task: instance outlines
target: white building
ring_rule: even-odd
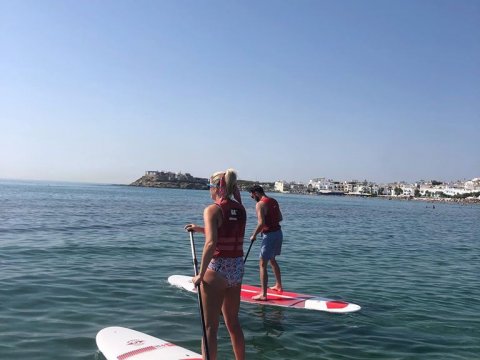
[[[324,178],[316,178],[309,181],[309,187],[310,185],[313,189],[320,190],[326,190],[329,188],[330,184],[331,181]]]
[[[466,192],[473,192],[480,191],[480,178],[475,178],[469,181],[466,181],[464,185],[464,189],[468,191]]]
[[[444,189],[443,187],[433,186],[429,186],[421,185],[419,191],[420,191],[420,195],[423,196],[440,197],[441,194],[444,193]]]
[[[403,192],[402,196],[414,196],[415,194],[415,189],[413,187],[407,186],[402,186],[401,188]]]
[[[330,179],[322,178],[317,178],[309,181],[309,186],[321,193],[328,194],[337,194],[344,193],[348,192],[349,187],[347,182],[335,181]]]
[[[357,192],[358,188],[358,182],[354,180],[352,181],[346,181],[344,182],[346,191],[348,193],[352,193]]]
[[[288,186],[286,182],[284,181],[276,181],[274,185],[274,190],[280,192],[288,192]]]
[[[449,196],[462,195],[471,192],[471,191],[459,188],[449,187],[445,187],[447,188],[443,189],[443,193]]]

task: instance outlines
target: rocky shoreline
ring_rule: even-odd
[[[376,197],[387,200],[418,201],[428,203],[452,203],[465,205],[466,204],[480,204],[480,199],[476,198],[434,198],[406,197],[379,196]]]

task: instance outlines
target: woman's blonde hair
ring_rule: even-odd
[[[211,183],[219,186],[221,197],[228,198],[234,195],[236,189],[237,181],[237,174],[235,170],[230,168],[225,171],[218,172],[214,173],[211,177]]]

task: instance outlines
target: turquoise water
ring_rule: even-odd
[[[360,312],[343,315],[304,310],[242,305],[240,315],[245,334],[247,359],[480,359],[480,206],[451,204],[428,204],[419,202],[295,195],[275,195],[283,209],[285,238],[282,256],[278,258],[283,271],[284,286],[288,290],[348,300],[363,306]],[[201,333],[196,297],[170,286],[165,279],[172,274],[189,274],[193,272],[188,234],[182,230],[186,222],[201,222],[202,208],[210,202],[207,191],[138,188],[97,185],[0,181],[0,359],[105,359],[97,350],[94,337],[101,328],[114,325],[129,327],[171,341],[198,352]],[[247,264],[245,282],[258,285],[258,243],[251,250]],[[227,332],[222,326],[219,337],[219,359],[232,359]],[[253,200],[243,194],[249,217],[247,233],[254,227]],[[201,251],[202,237],[196,236],[197,252]]]

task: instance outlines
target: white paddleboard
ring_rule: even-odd
[[[203,356],[178,346],[172,343],[149,335],[138,331],[122,327],[108,327],[99,331],[96,337],[96,342],[99,349],[107,360],[201,360]]]
[[[256,303],[254,304],[306,309],[322,311],[333,313],[346,313],[358,311],[362,308],[359,305],[339,300],[330,299],[321,297],[284,291],[280,292],[274,290],[268,289],[267,294],[267,301],[258,301],[251,298],[261,292],[261,287],[242,284],[241,291],[241,302]],[[192,276],[177,275],[173,275],[168,278],[168,282],[172,285],[186,290],[190,292],[196,292],[196,289],[191,280]]]

